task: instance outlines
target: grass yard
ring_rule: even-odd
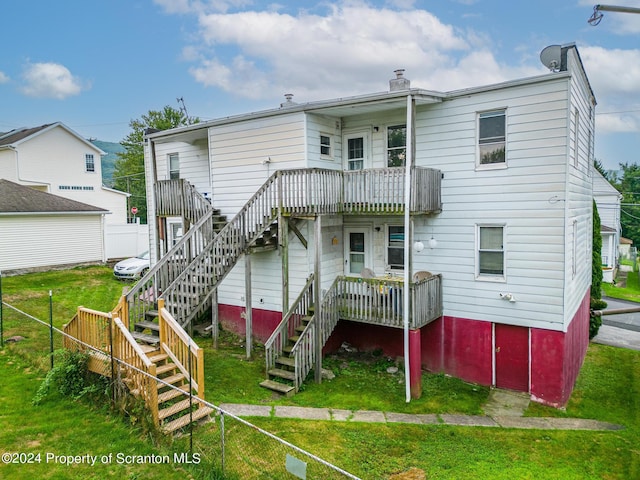
[[[639,272],[628,272],[627,277],[626,286],[623,287],[616,285],[605,283],[602,284],[602,295],[623,300],[638,302],[640,302],[640,291]]]
[[[592,344],[566,411],[532,405],[526,415],[591,418],[625,425],[624,430],[610,432],[587,432],[456,427],[441,425],[393,425],[304,421],[267,418],[252,418],[253,423],[364,479],[388,479],[391,475],[415,468],[423,471],[428,479],[623,479],[640,478],[640,352]],[[81,400],[76,402],[53,393],[40,406],[33,406],[30,401],[48,367],[48,332],[44,327],[18,317],[5,307],[5,336],[22,335],[28,339],[8,346],[0,354],[0,373],[4,381],[0,394],[0,449],[5,452],[105,455],[122,451],[134,454],[186,452],[185,438],[155,446],[137,425],[130,426],[124,418],[112,415],[106,406]],[[442,375],[423,374],[423,398],[406,405],[404,401],[404,383],[400,373],[391,375],[385,369],[394,363],[382,356],[366,355],[327,358],[323,365],[335,372],[336,378],[318,385],[309,380],[300,393],[290,399],[280,399],[258,385],[264,370],[263,348],[255,346],[252,360],[245,359],[243,341],[227,334],[222,336],[219,350],[212,350],[209,339],[196,339],[205,349],[206,399],[216,404],[225,402],[276,405],[292,405],[418,413],[480,413],[489,389]],[[99,310],[111,310],[120,295],[123,284],[113,279],[108,268],[90,268],[3,278],[4,300],[42,319],[48,319],[48,289],[54,292],[54,325],[60,326],[72,316],[78,304]],[[0,465],[0,478],[215,478],[204,465],[104,465],[99,467],[52,465]],[[228,447],[229,456],[239,454],[239,464],[257,466],[236,478],[282,478],[257,471],[269,469],[267,459],[279,458],[281,452],[266,450],[266,438],[249,433],[233,437],[237,448]],[[213,423],[196,430],[193,448],[213,464],[219,453],[219,429]],[[230,424],[224,428],[233,433],[238,427]]]

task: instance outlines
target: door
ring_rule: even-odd
[[[527,392],[529,391],[529,328],[500,324],[494,324],[495,354],[495,376],[496,387]]]
[[[343,139],[344,157],[344,168],[349,171],[358,170],[369,168],[369,136],[368,132],[358,132],[356,133],[346,134]]]
[[[344,274],[347,276],[359,276],[364,267],[371,268],[369,250],[369,243],[370,233],[368,228],[345,228],[345,250],[344,254],[345,262]]]

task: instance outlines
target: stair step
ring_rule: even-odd
[[[160,375],[168,372],[172,372],[176,370],[177,366],[173,363],[166,363],[168,364],[161,365],[156,367],[156,375]]]
[[[140,321],[135,324],[134,328],[138,331],[142,331],[146,329],[148,329],[154,332],[158,332],[159,334],[159,326],[158,324],[151,321]]]
[[[304,322],[305,322],[309,323],[313,318],[313,316],[311,315],[305,315],[300,319]]]
[[[156,345],[157,346],[159,344],[160,340],[158,336],[151,335],[138,332],[131,332],[132,337],[138,341],[152,345]]]
[[[162,429],[168,433],[173,432],[189,424],[192,420],[195,421],[202,419],[211,414],[214,410],[213,408],[205,406],[199,406],[201,407],[194,411],[190,414],[188,413],[184,416],[170,422],[164,425]]]
[[[157,364],[169,358],[169,355],[165,353],[161,353],[157,353],[152,355],[147,354],[148,357],[151,362]]]
[[[166,382],[167,383],[173,385],[185,379],[186,378],[182,373],[178,373],[176,374],[162,379],[162,382],[158,382],[158,388],[164,387]]]
[[[159,419],[162,420],[168,417],[176,414],[188,409],[191,404],[196,405],[198,404],[197,401],[191,403],[189,398],[186,399],[159,410],[158,415]]]
[[[288,357],[284,356],[279,356],[281,357],[276,358],[275,363],[277,364],[284,365],[290,367],[295,367],[295,358]]]
[[[260,386],[277,392],[283,394],[288,397],[294,396],[295,392],[295,388],[291,385],[281,383],[271,380],[265,380],[259,384]]]
[[[157,345],[151,345],[141,344],[140,346],[142,351],[147,355],[147,356],[157,354],[155,353],[160,353],[160,351]]]
[[[295,372],[294,372],[287,370],[275,368],[269,370],[268,373],[271,376],[285,379],[293,381],[295,380]]]
[[[294,344],[299,340],[300,336],[301,335],[295,335],[291,337],[290,336],[288,340]]]
[[[156,310],[148,310],[150,311],[145,312],[145,316],[150,319],[154,319],[158,317],[159,315],[158,311]]]
[[[283,353],[290,355],[293,350],[293,346],[295,345],[287,345],[282,348]]]
[[[188,383],[177,388],[172,388],[158,395],[158,405],[168,401],[180,396],[184,396],[188,391],[189,387]]]
[[[306,324],[302,324],[295,328],[295,331],[301,334],[302,333],[303,333],[306,327]]]

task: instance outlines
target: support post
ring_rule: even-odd
[[[49,316],[50,338],[50,365],[52,370],[54,367],[54,362],[53,327],[53,317],[52,296],[52,292],[53,291],[49,290]]]
[[[421,374],[421,335],[419,329],[412,329],[409,333],[409,346],[410,368],[410,386],[411,398],[415,399],[419,399],[422,393]]]
[[[218,292],[216,288],[212,294],[212,298],[211,315],[212,318],[211,323],[213,348],[218,349],[219,326],[218,309]]]
[[[317,215],[315,222],[315,250],[314,273],[315,282],[314,289],[315,327],[314,331],[315,357],[315,363],[314,367],[316,383],[321,383],[322,353],[322,345],[321,341],[322,335],[322,327],[321,320],[322,316],[321,305],[321,271],[322,247],[322,237],[321,216]]]
[[[247,358],[251,358],[252,340],[252,299],[251,276],[251,256],[247,253],[245,256],[245,310],[244,314],[245,318],[246,350],[246,354]]]
[[[283,315],[288,311],[289,307],[289,246],[288,237],[289,233],[287,220],[281,213],[278,218],[278,230],[279,228],[278,237],[279,241],[278,242],[280,251],[282,268],[282,311]]]

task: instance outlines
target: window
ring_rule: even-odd
[[[173,180],[174,179],[180,179],[179,170],[179,153],[173,153],[168,155],[169,161],[168,159],[169,169],[169,178]]]
[[[404,270],[404,226],[397,226],[389,225],[387,228],[387,268],[391,270]]]
[[[63,185],[59,185],[59,190],[76,190],[93,191],[94,187],[93,186],[89,186]]]
[[[363,136],[358,136],[356,137],[348,138],[347,143],[347,156],[348,170],[360,170],[364,168],[364,160],[365,156],[364,147],[364,142],[365,140]]]
[[[387,167],[399,167],[405,165],[406,157],[406,136],[407,134],[405,125],[401,125],[397,126],[390,126],[387,130]]]
[[[92,154],[85,154],[85,171],[88,172],[95,172],[95,166],[94,155]]]
[[[322,156],[331,156],[331,137],[327,135],[322,135],[321,133],[320,138],[320,152]]]
[[[479,165],[506,164],[506,122],[505,109],[479,113]]]
[[[478,246],[477,251],[477,276],[487,278],[504,279],[505,275],[504,256],[504,226],[477,226],[477,237]]]

